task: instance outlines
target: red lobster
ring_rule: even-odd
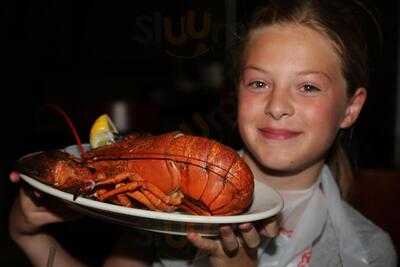
[[[181,209],[192,214],[205,215],[231,215],[243,212],[248,208],[252,201],[254,185],[252,172],[242,158],[232,149],[215,141],[202,137],[187,135],[177,132],[172,132],[156,136],[129,135],[113,144],[103,146],[83,153],[80,159],[61,151],[43,152],[26,157],[19,161],[17,168],[20,172],[36,178],[61,190],[86,195],[90,195],[101,201],[111,201],[117,204],[132,207],[135,201],[150,209],[170,212],[177,209]]]

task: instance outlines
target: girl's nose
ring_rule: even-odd
[[[275,120],[279,120],[285,117],[289,117],[293,115],[294,113],[294,108],[291,102],[290,95],[290,91],[285,88],[273,88],[273,89],[269,95],[268,95],[264,111],[267,116],[269,116]]]

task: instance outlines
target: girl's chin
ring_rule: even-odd
[[[281,158],[283,159],[278,158],[262,157],[255,162],[262,171],[276,175],[280,173],[283,175],[294,174],[300,171],[301,171],[301,164],[297,164],[301,161],[295,159]]]
[[[262,158],[256,162],[259,169],[268,174],[279,177],[280,176],[285,177],[290,176],[294,176],[311,170],[323,165],[323,160],[315,160],[306,161],[302,158],[297,157],[287,158],[275,158],[265,157],[267,158]]]
[[[282,164],[263,164],[261,167],[261,169],[265,172],[275,176],[283,176],[294,175],[300,172],[301,172],[301,168],[299,166],[295,166],[291,164],[286,164],[280,163]]]
[[[280,170],[286,169],[290,169],[296,167],[293,165],[296,165],[295,162],[299,162],[299,160],[297,160],[294,158],[288,158],[287,156],[283,157],[275,156],[268,155],[268,157],[261,157],[259,158],[259,162],[264,166],[273,169],[282,169]]]

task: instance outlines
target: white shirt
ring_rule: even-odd
[[[316,187],[299,221],[296,225],[291,236],[290,241],[285,243],[280,255],[276,257],[275,265],[271,265],[271,257],[276,255],[268,255],[267,242],[263,243],[259,249],[259,266],[298,266],[299,260],[299,255],[308,249],[311,249],[310,266],[341,266],[350,267],[385,266],[395,267],[397,258],[393,245],[388,235],[353,209],[346,203],[341,198],[337,184],[328,167],[324,166],[319,177],[320,186]]]

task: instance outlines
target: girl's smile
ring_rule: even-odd
[[[259,128],[260,134],[266,138],[268,140],[286,140],[294,138],[301,134],[301,132],[289,130],[290,129],[283,129],[267,127],[263,127],[265,128]]]

